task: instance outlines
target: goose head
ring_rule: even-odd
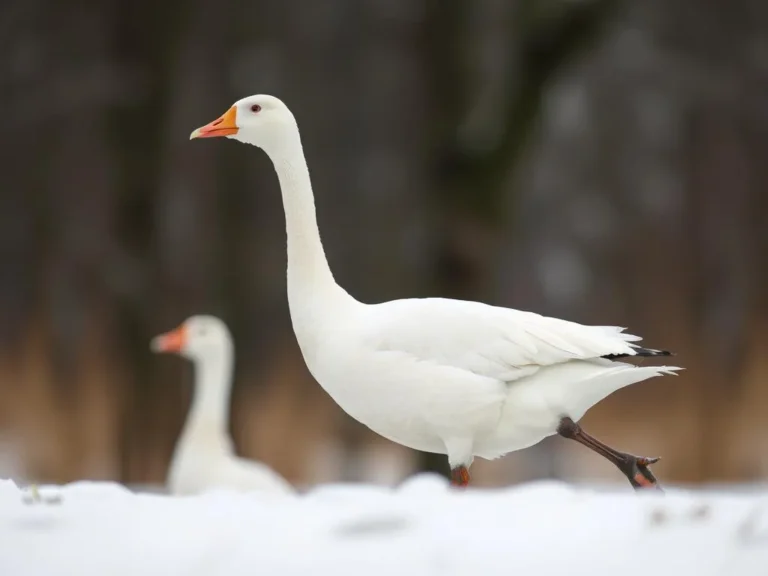
[[[219,118],[193,131],[189,139],[221,137],[226,137],[259,147],[269,154],[277,153],[286,146],[295,143],[298,131],[295,118],[286,105],[278,98],[268,95],[254,95],[242,99],[236,102]]]
[[[232,343],[230,333],[223,321],[213,316],[197,315],[189,318],[176,328],[166,333],[159,335],[152,339],[150,346],[154,352],[165,353],[175,353],[194,361],[201,361],[211,357],[219,357],[231,351]]]

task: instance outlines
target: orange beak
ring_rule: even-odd
[[[169,332],[160,335],[154,338],[151,343],[152,350],[156,352],[170,352],[179,353],[185,348],[187,341],[187,328],[184,324]]]
[[[233,105],[220,117],[212,122],[193,131],[189,139],[219,137],[237,134],[239,129],[236,124],[236,120],[237,110]]]

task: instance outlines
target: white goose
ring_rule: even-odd
[[[591,406],[622,387],[680,369],[676,367],[638,367],[615,359],[633,356],[670,355],[631,343],[641,339],[613,326],[587,326],[531,313],[473,302],[439,298],[405,299],[370,305],[357,301],[335,282],[324,253],[316,220],[313,192],[296,120],[282,100],[264,94],[239,99],[222,117],[192,132],[190,138],[227,137],[262,148],[273,162],[281,187],[286,220],[288,261],[287,286],[292,323],[306,364],[316,380],[346,413],[386,438],[416,450],[447,454],[453,484],[465,487],[469,482],[469,468],[475,456],[490,459],[533,445],[555,433],[579,441],[614,462],[636,488],[657,486],[649,467],[656,459],[638,457],[614,450],[585,433],[576,423]]]
[[[242,491],[264,491],[289,493],[294,491],[288,482],[266,465],[237,457],[234,452],[233,443],[228,431],[230,391],[234,357],[233,343],[227,326],[217,317],[199,315],[191,317],[174,330],[156,337],[151,341],[151,349],[156,352],[170,352],[179,354],[193,361],[195,368],[195,385],[193,399],[187,419],[173,454],[168,477],[168,487],[173,494],[182,495],[199,493],[212,488],[221,488]]]

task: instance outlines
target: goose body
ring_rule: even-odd
[[[641,367],[600,357],[606,355],[636,355],[638,350],[630,342],[637,339],[615,327],[587,326],[525,312],[454,299],[427,298],[397,300],[370,306],[352,301],[317,312],[309,326],[294,321],[297,337],[310,372],[343,410],[385,438],[417,450],[447,454],[451,467],[471,463],[473,455],[492,460],[514,450],[524,449],[555,433],[560,419],[565,414],[578,422],[590,407],[622,387],[676,369],[672,367]]]
[[[215,488],[243,491],[263,491],[281,493],[293,493],[291,485],[269,467],[261,463],[237,457],[228,430],[229,404],[233,363],[233,345],[229,331],[223,321],[211,316],[192,316],[176,329],[153,339],[151,346],[155,352],[171,352],[184,355],[195,363],[195,387],[190,410],[172,457],[168,475],[168,490],[175,495],[191,495]]]
[[[639,338],[613,326],[587,326],[534,313],[445,298],[404,299],[369,305],[357,301],[336,283],[328,265],[318,231],[312,187],[296,120],[285,104],[273,96],[259,95],[239,100],[221,118],[192,132],[191,138],[223,136],[261,147],[272,160],[280,182],[286,218],[288,262],[287,289],[293,328],[310,373],[345,412],[385,438],[417,450],[446,454],[452,470],[461,470],[462,483],[468,482],[468,469],[475,456],[490,459],[530,446],[557,432],[564,417],[577,422],[589,408],[619,388],[679,369],[665,366],[637,367],[618,358],[669,354],[635,345]]]

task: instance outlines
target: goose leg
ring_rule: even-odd
[[[469,471],[467,467],[463,465],[460,465],[456,467],[451,469],[451,485],[464,488],[469,485],[470,478]]]
[[[589,448],[609,460],[624,474],[635,489],[652,489],[661,490],[649,466],[659,461],[659,458],[649,458],[636,456],[613,449],[585,432],[578,424],[568,417],[563,417],[556,432],[562,437],[576,441]]]

